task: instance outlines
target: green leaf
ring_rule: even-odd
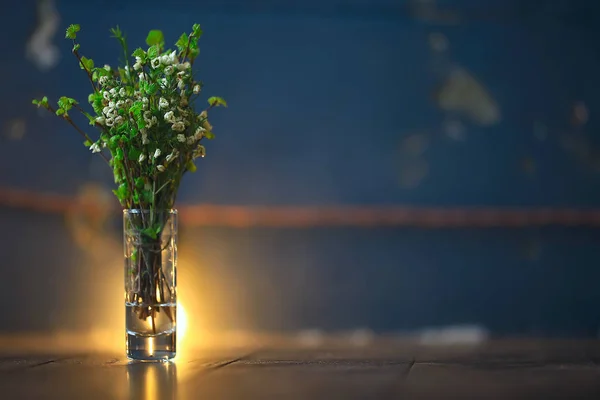
[[[133,57],[139,57],[143,59],[145,58],[146,54],[146,52],[141,48],[137,48],[132,54]]]
[[[194,162],[193,161],[189,161],[186,166],[187,170],[193,173],[194,172],[196,172],[197,168]]]
[[[176,43],[176,45],[180,52],[184,52],[188,46],[189,40],[188,35],[184,33],[179,37],[179,38]]]
[[[200,38],[203,32],[200,26],[200,24],[194,24],[192,27],[192,35],[196,40]]]
[[[112,35],[111,37],[116,38],[120,38],[122,37],[122,33],[118,25],[114,28],[111,28],[110,31]]]
[[[84,146],[88,147],[92,146],[93,143],[89,140],[87,140],[83,143],[84,145]]]
[[[157,238],[157,234],[155,230],[151,227],[150,227],[143,229],[141,232],[145,235],[152,238],[152,239],[156,239]]]
[[[56,114],[57,116],[61,116],[65,114],[66,114],[65,110],[61,108],[60,108],[56,110]]]
[[[57,103],[58,103],[59,107],[65,110],[65,111],[69,111],[72,107],[74,105],[78,104],[78,102],[74,99],[63,96],[61,97],[60,97]]]
[[[130,258],[133,262],[137,261],[138,253],[138,249],[136,248],[135,247]],[[135,272],[134,270],[133,273]]]
[[[35,99],[32,100],[32,104],[37,105],[38,109],[40,107],[48,108],[48,99],[45,95],[42,99],[39,100]]]
[[[154,95],[157,91],[158,89],[158,85],[155,83],[151,83],[153,84],[149,84],[146,88],[146,93],[150,95]]]
[[[73,47],[72,51],[75,52],[77,52],[80,48],[80,44],[75,44]]]
[[[159,49],[158,46],[151,46],[150,48],[149,46],[147,53],[148,57],[152,59],[157,57],[159,53]]]
[[[214,139],[215,137],[216,136],[212,133],[214,132],[209,131],[205,131],[203,134],[203,136],[210,140]]]
[[[208,103],[209,103],[211,107],[218,106],[222,106],[227,107],[227,105],[226,101],[222,98],[213,96],[208,99]]]
[[[144,179],[141,177],[137,177],[135,180],[135,187],[138,189],[143,189],[143,188],[145,184]]]
[[[124,153],[122,149],[121,148],[117,148],[114,157],[116,161],[123,161],[124,157]]]
[[[94,63],[92,59],[89,59],[83,56],[81,57],[80,68],[82,69],[86,69],[87,71],[91,71],[94,67]]]
[[[147,45],[149,46],[153,46],[157,45],[162,48],[164,44],[164,36],[161,30],[151,30],[148,34],[146,40]]]
[[[76,35],[78,31],[79,33],[80,27],[80,25],[78,24],[72,24],[67,28],[66,32],[65,37],[69,39],[76,39]]]

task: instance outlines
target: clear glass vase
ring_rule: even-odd
[[[124,235],[125,277],[126,346],[128,358],[147,361],[173,359],[176,354],[176,326],[177,304],[176,272],[177,264],[177,210],[146,210],[126,209],[124,213],[123,231]]]

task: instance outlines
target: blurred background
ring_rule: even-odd
[[[148,29],[162,29],[169,44],[197,21],[204,29],[196,70],[205,83],[204,94],[225,97],[230,107],[216,110],[211,119],[216,136],[195,174],[186,176],[178,200],[181,209],[178,284],[190,331],[305,333],[311,339],[324,332],[403,334],[453,327],[476,337],[597,337],[600,329],[600,201],[600,149],[597,112],[600,108],[600,54],[599,39],[600,3],[592,0],[293,0],[118,1],[114,0],[26,0],[6,5],[2,17],[0,121],[0,303],[0,333],[112,332],[121,338],[123,326],[123,275],[121,215],[112,192],[112,174],[100,158],[91,156],[72,127],[32,106],[31,99],[45,94],[51,99],[64,95],[86,100],[87,84],[63,34],[70,23],[80,23],[81,52],[99,63],[115,64],[120,54],[117,42],[110,38],[109,28],[120,25],[132,48],[143,45]]]

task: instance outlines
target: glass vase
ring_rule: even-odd
[[[123,233],[124,237],[125,280],[126,344],[127,358],[145,361],[173,359],[176,354],[176,326],[177,304],[176,270],[177,266],[177,228],[178,216],[176,210],[148,210],[126,209],[124,213]]]

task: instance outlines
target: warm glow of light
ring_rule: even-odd
[[[148,351],[151,356],[154,352],[154,338],[150,337],[148,339]]]
[[[177,309],[177,335],[178,347],[182,341],[187,331],[188,321],[186,312],[181,302],[178,302]]]

